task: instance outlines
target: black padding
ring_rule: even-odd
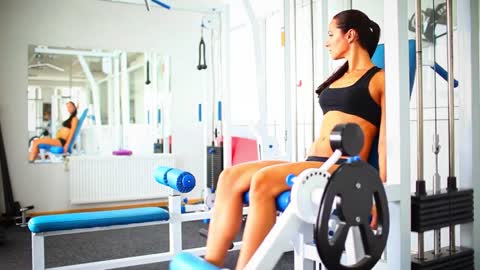
[[[344,155],[350,156],[354,156],[359,154],[363,146],[364,142],[364,136],[363,132],[358,124],[352,123],[348,123],[344,124],[339,124],[335,126],[330,135],[330,143],[332,150],[340,149]]]

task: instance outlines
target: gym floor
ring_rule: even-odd
[[[45,241],[46,267],[55,267],[70,264],[76,264],[111,259],[166,252],[168,248],[168,225],[152,226],[105,231],[66,235],[47,237]],[[5,241],[0,246],[0,269],[9,269],[22,270],[31,269],[31,242],[29,229],[16,226],[11,226],[6,229]],[[200,221],[183,223],[183,245],[185,249],[205,246],[206,239],[197,232],[201,228],[207,228],[207,225]],[[289,252],[283,256],[275,268],[279,270],[288,269],[293,269],[293,252]],[[124,270],[143,269],[168,270],[168,262],[123,268]],[[227,257],[225,267],[233,270],[239,251],[232,251]],[[240,234],[236,241],[241,239]]]

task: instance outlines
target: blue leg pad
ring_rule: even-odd
[[[218,270],[221,269],[213,265],[201,258],[186,252],[181,252],[174,257],[170,263],[169,268],[171,270]]]
[[[290,202],[290,197],[291,191],[289,190],[287,190],[277,196],[276,201],[276,207],[278,211],[282,212],[286,209]],[[245,204],[249,204],[250,197],[249,195],[249,191],[248,191],[243,194],[243,203]]]

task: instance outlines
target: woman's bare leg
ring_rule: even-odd
[[[276,209],[275,200],[278,195],[290,188],[285,182],[286,176],[291,173],[298,174],[308,168],[320,167],[322,162],[299,162],[297,163],[291,163],[275,165],[264,168],[257,172],[253,177],[250,189],[250,208],[245,229],[243,235],[243,241],[236,269],[243,269],[260,245],[275,223],[276,219]]]
[[[258,161],[238,165],[224,170],[220,176],[216,193],[216,197],[208,234],[206,260],[218,266],[222,266],[231,243],[240,229],[242,217],[242,208],[243,204],[242,199],[243,193],[249,189],[252,175],[262,168],[276,164],[285,163],[284,161]]]
[[[55,139],[47,137],[42,137],[44,138],[35,139],[37,140],[32,141],[31,151],[29,155],[29,161],[34,161],[39,152],[38,145],[41,144],[45,144],[57,146],[62,146],[61,142],[57,139]]]

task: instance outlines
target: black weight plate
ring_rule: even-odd
[[[340,166],[332,176],[327,184],[323,194],[315,228],[314,234],[317,250],[324,265],[330,270],[360,270],[373,268],[380,258],[385,248],[389,231],[389,219],[388,202],[383,184],[380,179],[377,171],[367,163],[362,161],[351,163],[346,163]],[[341,264],[341,257],[345,247],[345,243],[349,230],[353,226],[358,226],[362,240],[365,253],[365,257],[353,265],[345,265]],[[328,227],[328,223],[330,216],[335,204],[335,199],[337,196],[341,198],[341,204],[342,218],[333,237],[329,236]],[[378,226],[376,233],[371,229],[369,218],[371,214],[372,202],[373,197],[377,208]]]

